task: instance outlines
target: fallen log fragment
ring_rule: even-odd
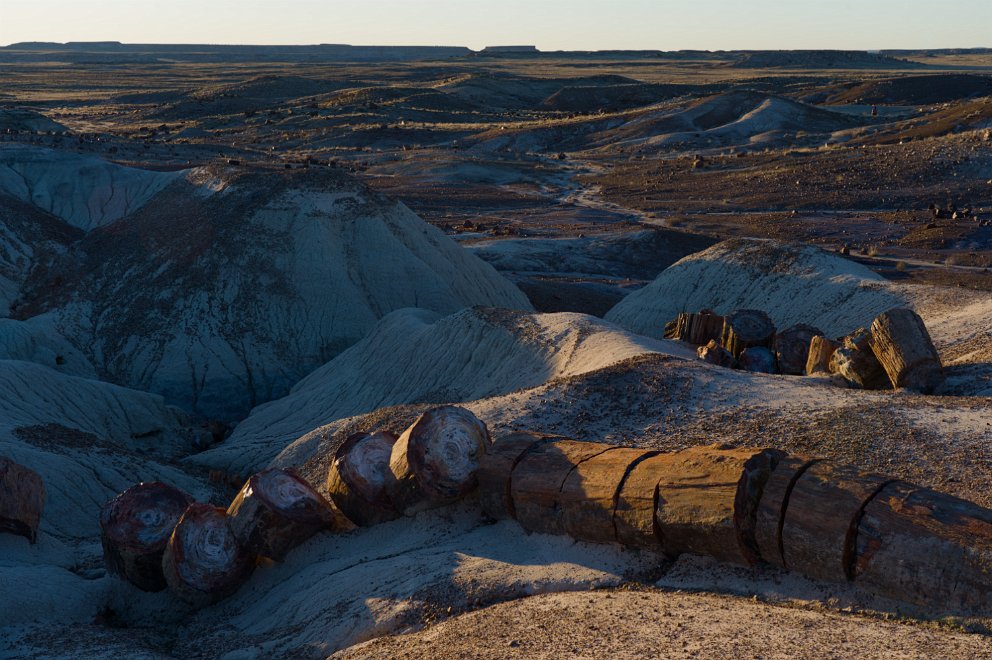
[[[348,437],[335,453],[328,472],[326,487],[332,501],[350,521],[360,526],[370,526],[398,518],[400,514],[393,505],[386,488],[388,480],[392,477],[389,466],[392,449],[397,439],[394,434],[382,431],[373,433],[357,433]]]
[[[539,443],[562,438],[526,431],[522,431],[503,436],[493,443],[479,462],[478,476],[480,501],[483,512],[492,519],[503,519],[516,517],[511,494],[511,475],[518,462],[531,447]]]
[[[805,373],[810,353],[811,342],[815,337],[824,335],[820,330],[810,325],[800,323],[776,333],[773,343],[773,350],[779,372],[788,375],[801,375]]]
[[[725,368],[737,368],[737,361],[733,355],[714,340],[710,340],[705,346],[702,346],[697,349],[697,354],[700,359],[708,363]]]
[[[785,456],[777,462],[764,486],[757,511],[754,537],[761,559],[770,564],[784,568],[785,564],[782,555],[782,529],[789,500],[795,484],[804,471],[812,465],[815,460],[800,456]]]
[[[560,497],[562,486],[569,475],[576,466],[584,461],[614,448],[608,445],[562,439],[535,444],[519,460],[511,475],[510,492],[517,521],[529,531],[551,534],[565,534]]]
[[[829,369],[831,373],[837,373],[852,387],[871,390],[888,388],[891,386],[888,376],[871,348],[871,336],[870,332],[862,328],[843,339],[843,346],[835,350],[830,360]]]
[[[952,613],[976,611],[992,612],[992,511],[958,498],[902,482],[892,482],[881,490],[867,505],[858,525],[856,555],[854,559],[853,577],[857,583],[891,597]]]
[[[618,490],[628,473],[629,469],[644,457],[657,453],[641,449],[614,448],[592,457],[578,464],[567,477],[561,488],[560,499],[564,531],[575,539],[606,544],[616,541],[616,529],[614,523],[614,515]]]
[[[762,346],[755,346],[744,349],[740,354],[739,363],[740,368],[746,371],[757,373],[773,374],[777,371],[776,367],[775,356],[769,349]]]
[[[105,565],[110,573],[127,580],[144,591],[156,592],[165,589],[166,585],[162,567],[163,553],[175,526],[187,507],[194,502],[193,497],[178,488],[159,482],[145,482],[129,488],[104,504],[100,513],[101,538]]]
[[[208,504],[191,504],[179,520],[167,544],[163,557],[163,573],[170,589],[178,597],[189,604],[199,607],[210,605],[234,593],[250,575],[255,566],[255,556],[240,545],[230,528],[225,510]]]
[[[880,489],[892,480],[885,476],[861,472],[853,467],[828,461],[818,461],[809,466],[796,481],[788,500],[781,534],[782,554],[786,568],[819,579],[839,582],[850,579],[855,549],[854,545],[858,522],[864,507]]]
[[[807,363],[806,361],[805,374],[810,375],[821,373],[825,374],[831,372],[830,367],[832,357],[834,353],[841,344],[835,341],[822,336],[814,336],[811,340],[809,346]]]
[[[754,537],[755,519],[762,490],[775,464],[785,454],[774,449],[732,448],[722,445],[689,448],[675,454],[659,473],[658,492],[655,514],[664,552],[675,555],[685,552],[714,557],[723,561],[746,565],[754,564],[760,559]]]
[[[942,380],[942,370],[940,358],[922,319],[913,310],[898,308],[886,312],[878,316],[871,325],[871,348],[894,388],[905,388],[926,394],[932,393]]]
[[[355,527],[348,519],[295,472],[285,469],[267,469],[249,478],[227,510],[228,524],[239,544],[252,554],[283,562],[288,552],[322,530],[344,531]]]
[[[43,480],[40,475],[8,458],[0,456],[0,533],[8,533],[25,537],[32,544],[36,543],[38,530],[44,507],[46,491]]]
[[[614,523],[617,541],[622,544],[659,551],[663,549],[655,513],[658,502],[658,485],[662,474],[670,473],[673,454],[664,454],[655,452],[644,456],[632,466],[619,487],[614,514]]]
[[[744,349],[754,346],[770,347],[776,328],[770,317],[764,312],[759,310],[739,309],[726,316],[720,342],[735,358],[739,358]]]
[[[677,340],[701,346],[712,340],[719,341],[722,335],[725,318],[709,310],[703,310],[697,313],[680,313],[673,322],[666,326],[665,338]]]
[[[467,409],[453,406],[444,406],[424,412],[399,438],[393,446],[389,466],[393,477],[387,483],[387,490],[394,505],[403,515],[412,515],[421,510],[450,503],[462,497],[476,488],[478,464],[491,442],[486,425]]]

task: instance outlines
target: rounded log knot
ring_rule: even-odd
[[[163,557],[163,571],[168,586],[179,598],[192,605],[200,607],[215,603],[234,593],[251,574],[255,566],[255,556],[240,545],[230,528],[225,509],[207,504],[191,504],[179,520],[167,544]]]
[[[25,537],[33,545],[37,540],[37,534],[44,508],[46,494],[43,479],[38,473],[17,463],[6,457],[0,456],[0,533],[8,533]]]
[[[311,486],[291,469],[267,469],[252,476],[234,499],[227,512],[229,526],[236,539],[250,553],[282,562],[289,551],[307,540],[319,531],[332,529],[345,530],[354,526]]]
[[[803,375],[806,370],[812,341],[815,337],[823,335],[822,331],[810,325],[799,323],[776,333],[773,343],[773,350],[779,372],[788,375]]]
[[[467,409],[454,406],[444,406],[424,412],[399,438],[393,446],[389,466],[392,477],[387,484],[387,490],[394,505],[403,515],[412,515],[421,510],[450,503],[466,495],[477,487],[477,471],[480,459],[486,452],[491,442],[486,425]]]
[[[754,346],[770,347],[776,330],[774,323],[766,313],[760,310],[740,309],[732,312],[725,317],[721,343],[735,358],[739,358],[744,349]]]
[[[502,436],[495,440],[480,460],[478,472],[480,503],[485,514],[495,520],[516,517],[511,494],[511,475],[518,462],[531,447],[539,443],[561,438],[528,431],[521,431]]]
[[[389,468],[391,453],[397,438],[393,433],[379,431],[372,433],[357,433],[349,436],[336,452],[328,472],[326,486],[332,501],[351,521],[360,526],[369,526],[395,519],[400,515],[390,500],[386,485],[392,476]]]
[[[126,490],[104,504],[100,513],[101,538],[105,564],[109,572],[127,580],[142,590],[154,592],[165,589],[166,583],[162,567],[163,554],[174,528],[188,506],[194,502],[193,497],[178,488],[159,482],[143,482]]]

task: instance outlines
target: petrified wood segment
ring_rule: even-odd
[[[781,534],[788,503],[793,487],[803,472],[814,463],[812,459],[800,456],[785,456],[777,462],[764,487],[757,511],[754,536],[761,559],[775,566],[784,567]]]
[[[495,520],[516,517],[510,490],[512,472],[518,462],[529,449],[538,443],[560,438],[527,431],[522,431],[499,437],[489,448],[479,463],[478,475],[480,502],[484,513]]]
[[[851,387],[866,389],[884,389],[891,386],[888,376],[871,349],[871,334],[863,328],[844,338],[843,345],[833,353],[830,360],[829,369],[831,373],[836,373],[843,377]]]
[[[391,452],[390,469],[393,476],[386,487],[394,506],[405,515],[411,515],[425,509],[453,502],[476,488],[478,463],[491,442],[486,425],[467,409],[453,406],[444,406],[426,411],[397,440]]]
[[[853,467],[826,461],[818,461],[805,470],[795,483],[788,501],[782,531],[782,545],[785,568],[816,578],[833,581],[849,580],[854,557],[854,544],[858,522],[864,506],[890,479],[881,475],[864,473]]]
[[[680,313],[675,320],[666,326],[665,338],[683,341],[697,345],[704,345],[713,340],[719,341],[722,335],[725,318],[708,310],[704,310],[697,313]]]
[[[388,481],[392,477],[389,466],[392,449],[397,439],[393,433],[379,431],[374,433],[357,433],[348,437],[335,453],[328,472],[326,487],[333,503],[349,520],[360,526],[369,526],[395,519],[400,515],[393,505],[386,488]]]
[[[758,562],[757,547],[754,538],[755,517],[762,490],[776,462],[783,454],[777,450],[748,448],[736,449],[720,445],[690,448],[674,455],[671,461],[661,469],[655,513],[664,551],[668,554],[690,553],[714,557],[724,561],[747,565]]]
[[[714,340],[710,340],[705,346],[700,346],[697,350],[697,355],[701,360],[714,365],[729,368],[736,368],[737,362],[733,355]]]
[[[512,473],[510,486],[513,505],[518,522],[527,530],[550,534],[565,534],[560,497],[562,486],[573,469],[584,461],[614,448],[608,445],[563,439],[538,444],[531,447],[518,462]]]
[[[902,482],[893,482],[882,489],[868,504],[858,526],[854,576],[857,583],[894,598],[937,608],[944,612],[992,611],[992,511],[958,498]]]
[[[614,523],[617,541],[623,544],[661,551],[661,539],[659,535],[655,514],[658,484],[662,475],[670,472],[673,454],[663,454],[655,452],[646,455],[633,465],[619,488],[614,515]]]
[[[655,453],[641,449],[615,448],[588,459],[577,465],[567,477],[561,489],[560,498],[564,531],[576,539],[593,542],[607,543],[616,541],[616,531],[613,520],[619,489],[630,468],[646,455]]]
[[[145,482],[129,488],[104,504],[100,513],[101,538],[105,564],[109,572],[129,581],[142,590],[154,592],[166,588],[162,567],[163,553],[176,524],[186,509],[194,500],[190,495],[175,487],[159,482]]]
[[[903,387],[923,393],[931,393],[942,380],[942,371],[940,359],[922,319],[913,311],[902,307],[885,312],[877,317],[871,327],[871,348],[895,389]]]
[[[228,522],[231,530],[241,546],[251,553],[282,562],[288,552],[322,530],[344,530],[353,528],[353,524],[305,481],[290,469],[268,469],[254,475],[244,485],[227,510]]]
[[[810,340],[808,356],[805,369],[807,375],[811,375],[819,373],[830,373],[830,369],[831,359],[834,353],[841,344],[835,341],[822,336],[815,336]]]
[[[8,458],[0,456],[0,533],[9,533],[25,537],[33,544],[36,542],[38,529],[45,504],[45,487],[40,475]]]
[[[214,603],[234,593],[250,575],[255,566],[255,556],[242,547],[229,527],[225,509],[205,504],[192,504],[186,510],[174,529],[165,550],[163,558],[163,570],[168,586],[179,598],[192,605],[200,607]]]
[[[806,369],[810,352],[811,343],[814,338],[823,334],[820,330],[810,325],[799,323],[776,333],[773,343],[773,350],[779,372],[788,375],[803,375]]]
[[[777,372],[775,357],[771,350],[762,346],[755,346],[744,349],[741,353],[739,360],[739,367],[746,371],[757,373],[773,374]]]
[[[776,329],[771,319],[765,312],[758,310],[741,309],[733,312],[726,317],[720,343],[737,359],[743,350],[752,346],[759,346],[770,347]]]

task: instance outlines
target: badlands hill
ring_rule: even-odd
[[[18,319],[49,312],[58,331],[89,358],[101,378],[158,394],[189,410],[227,421],[244,415],[256,404],[283,395],[295,381],[360,339],[384,314],[410,306],[448,313],[476,304],[528,309],[527,298],[488,265],[469,254],[402,205],[371,192],[349,176],[328,168],[290,171],[219,168],[166,173],[134,170],[91,158],[17,149],[5,151],[0,181],[9,194],[68,225],[85,231],[42,267],[34,268],[19,292]]]

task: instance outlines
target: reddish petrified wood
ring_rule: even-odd
[[[655,514],[664,552],[674,555],[685,552],[713,557],[725,561],[747,565],[758,562],[757,546],[754,537],[755,517],[762,490],[776,462],[784,454],[774,449],[732,448],[722,445],[690,448],[677,453],[660,473]]]
[[[619,489],[631,467],[647,455],[657,453],[640,449],[614,448],[581,462],[571,472],[562,486],[560,496],[564,532],[577,539],[592,542],[607,543],[616,541],[616,531],[613,520]]]
[[[510,491],[516,518],[525,529],[536,532],[551,534],[564,534],[560,496],[562,486],[573,469],[582,462],[614,448],[608,445],[563,439],[535,444],[519,460],[511,475]]]
[[[958,498],[902,482],[887,484],[868,504],[858,524],[853,573],[857,583],[894,598],[927,606],[937,613],[992,612],[992,511]]]
[[[644,456],[632,466],[619,487],[614,514],[614,523],[617,541],[622,544],[661,551],[661,541],[655,516],[655,511],[657,504],[658,484],[663,474],[669,474],[673,455],[654,452]]]
[[[344,531],[355,527],[348,519],[294,471],[287,469],[268,469],[254,475],[244,485],[227,510],[228,525],[240,544],[250,553],[282,562],[288,552],[322,530]]]
[[[803,472],[813,463],[813,459],[801,456],[785,456],[777,462],[763,489],[757,511],[754,536],[761,559],[780,568],[785,566],[782,554],[782,541],[781,534],[789,499],[794,486]]]
[[[906,388],[927,394],[932,392],[942,380],[942,368],[940,359],[922,319],[912,310],[900,308],[887,311],[876,318],[871,327],[871,348],[895,388]]]
[[[531,447],[539,443],[562,438],[526,431],[513,433],[497,438],[480,460],[478,474],[480,501],[484,513],[491,518],[496,519],[514,518],[515,514],[510,489],[512,473],[518,462]]]
[[[453,406],[443,406],[426,412],[399,437],[391,451],[390,470],[394,477],[387,482],[387,489],[394,506],[405,515],[412,515],[418,511],[452,502],[476,489],[478,464],[491,442],[486,425],[467,409]]]
[[[393,433],[379,431],[374,433],[357,433],[348,437],[335,453],[328,472],[326,487],[333,503],[354,523],[361,526],[369,526],[395,519],[400,515],[393,505],[387,491],[388,480],[392,478],[389,466],[392,448],[398,438]]]
[[[770,347],[776,329],[772,319],[764,312],[759,310],[741,309],[734,311],[726,316],[720,343],[736,358],[739,358],[742,351],[750,346],[759,346]]]
[[[25,537],[33,544],[36,542],[38,529],[45,504],[45,490],[44,483],[40,475],[8,458],[0,456],[0,533],[9,533]]]
[[[799,323],[776,333],[773,343],[773,350],[779,372],[788,375],[803,375],[806,369],[812,341],[814,337],[824,335],[820,330],[810,325]]]
[[[831,359],[834,353],[841,344],[840,343],[822,336],[816,336],[811,339],[808,349],[808,357],[806,363],[805,371],[807,375],[811,375],[819,373],[830,373],[830,367]]]
[[[165,548],[176,524],[188,506],[194,502],[193,497],[178,488],[159,482],[145,482],[129,488],[104,504],[100,513],[101,538],[103,547],[105,564],[109,572],[129,581],[142,590],[154,592],[165,588],[166,584],[162,569],[162,559]]]
[[[816,578],[834,581],[849,580],[855,550],[854,545],[858,523],[864,506],[890,479],[881,475],[864,473],[853,467],[828,461],[818,461],[805,470],[796,482],[787,503],[781,537],[785,568]]]
[[[680,313],[674,321],[666,325],[665,338],[683,341],[697,345],[704,345],[713,340],[719,341],[722,334],[725,318],[708,310],[704,310],[697,313]]]
[[[168,586],[179,598],[192,605],[200,607],[214,603],[234,593],[250,575],[255,566],[255,556],[240,545],[230,528],[225,510],[208,504],[192,504],[186,510],[174,529],[165,550],[163,558],[163,572]]]

